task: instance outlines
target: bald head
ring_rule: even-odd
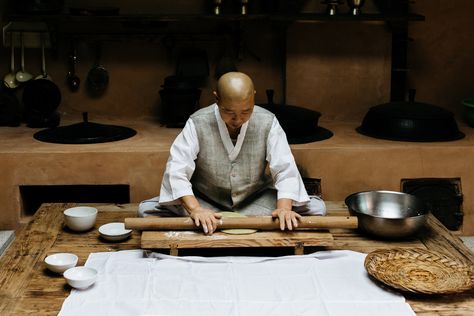
[[[239,72],[228,72],[220,77],[217,83],[216,96],[220,99],[236,102],[247,100],[254,96],[255,92],[253,83],[250,77],[243,73]]]
[[[237,72],[229,72],[220,77],[217,83],[217,88],[214,92],[216,97],[220,115],[227,127],[230,136],[235,139],[240,132],[241,126],[251,118],[254,106],[254,98],[255,92],[253,83],[250,77],[243,73]]]

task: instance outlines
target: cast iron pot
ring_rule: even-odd
[[[45,142],[63,144],[88,144],[109,142],[123,140],[132,137],[137,133],[134,129],[123,126],[112,125],[89,122],[87,111],[83,115],[83,122],[77,123],[71,125],[45,129],[35,133],[33,138]]]
[[[321,114],[322,113],[297,106],[276,104],[273,102],[274,90],[270,89],[266,91],[268,103],[260,106],[275,114],[275,115],[286,134],[290,144],[295,144],[312,142],[327,139],[333,136],[332,132],[317,125]]]
[[[375,106],[371,108],[365,116],[361,126],[357,128],[358,132],[367,136],[384,139],[402,141],[422,142],[447,141],[462,139],[465,135],[459,130],[455,119],[453,113],[440,107],[414,101],[415,94],[415,90],[410,90],[408,102],[392,102]]]

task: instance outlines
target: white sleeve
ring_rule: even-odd
[[[199,143],[195,127],[193,122],[190,118],[181,132],[177,137],[173,143],[170,150],[170,155],[167,162],[166,167],[161,186],[159,203],[165,205],[180,204],[179,198],[186,195],[193,195],[192,186],[190,180],[195,169],[195,160],[199,151]]]
[[[300,174],[298,170],[284,131],[275,117],[267,141],[267,158],[275,187],[278,193],[277,199],[288,198],[293,200],[293,205],[298,206],[304,204],[310,201]]]

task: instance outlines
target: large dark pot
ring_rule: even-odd
[[[163,87],[159,92],[162,103],[163,111],[162,123],[171,128],[182,128],[191,114],[195,112],[199,107],[199,101],[201,94],[201,90],[197,88],[190,82],[180,77],[171,76],[166,78]]]
[[[83,122],[81,122],[66,126],[55,127],[42,130],[34,134],[35,139],[45,142],[63,144],[88,144],[109,142],[127,139],[133,136],[137,133],[134,129],[128,127],[115,125],[101,124],[88,121],[88,115],[86,111],[83,115]]]
[[[294,144],[307,143],[327,139],[331,137],[334,134],[328,130],[318,126],[318,121],[322,113],[296,106],[290,105],[274,104],[273,99],[274,91],[270,89],[266,91],[268,100],[268,104],[259,105],[275,114],[275,115],[286,134],[290,144]]]
[[[415,94],[415,90],[410,90],[409,102],[392,102],[375,106],[370,109],[364,118],[361,126],[357,128],[357,132],[371,137],[391,140],[420,142],[449,141],[461,139],[466,135],[459,131],[456,121],[452,112],[437,106],[427,104],[414,101]]]

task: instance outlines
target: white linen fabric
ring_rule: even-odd
[[[195,127],[191,117],[175,140],[170,150],[170,156],[167,162],[166,169],[160,190],[160,204],[163,206],[180,204],[179,198],[186,195],[193,195],[192,186],[190,180],[195,169],[195,161],[199,152],[199,143]],[[275,188],[278,192],[278,199],[285,198],[293,199],[293,206],[299,206],[308,203],[309,199],[300,174],[298,170],[286,138],[286,136],[277,119],[274,118],[269,134],[267,142],[267,159],[272,176]],[[220,115],[217,104],[213,104],[215,114],[219,129],[219,133],[231,161],[235,160],[241,149],[247,130],[248,122],[242,125],[240,133],[234,146],[224,122]]]
[[[271,258],[263,257],[176,257],[151,253],[145,258],[141,249],[111,253],[92,253],[85,264],[98,270],[98,279],[94,285],[84,290],[73,290],[62,306],[59,316],[90,315],[134,315],[260,315],[282,315],[360,316],[364,315],[393,316],[415,315],[403,297],[376,285],[368,276],[363,266],[365,254],[349,251],[327,251],[301,256],[291,256]]]

